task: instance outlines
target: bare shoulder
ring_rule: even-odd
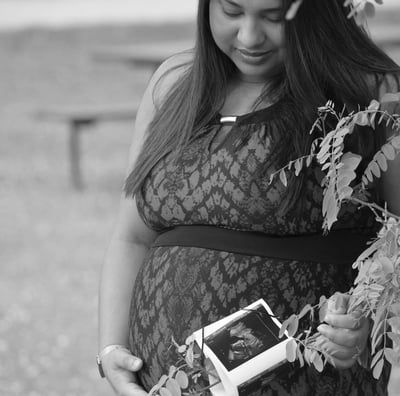
[[[173,87],[176,82],[181,78],[192,62],[193,56],[193,52],[189,51],[185,51],[172,56],[166,60],[160,65],[151,78],[144,92],[137,112],[133,137],[129,155],[128,172],[130,172],[140,152],[146,137],[146,132],[156,112],[156,109]]]
[[[193,60],[193,50],[187,50],[174,55],[165,60],[159,67],[153,76],[151,83],[153,91],[153,97],[157,103],[163,100],[173,87],[182,77],[192,64]]]
[[[379,96],[380,98],[387,93],[391,93],[398,92],[400,89],[400,74],[387,74],[383,76],[379,86]]]
[[[400,91],[400,73],[396,74],[397,73],[389,73],[385,74],[378,75],[370,74],[366,75],[366,81],[368,85],[372,90],[376,92],[376,99],[380,99],[387,93],[392,93]]]

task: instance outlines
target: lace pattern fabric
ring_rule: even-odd
[[[346,266],[264,258],[202,248],[174,246],[151,248],[136,280],[130,314],[130,340],[133,353],[144,359],[144,366],[139,376],[146,389],[150,389],[175,361],[176,357],[170,347],[172,336],[179,342],[183,342],[190,333],[263,297],[278,316],[285,320],[292,312],[297,312],[307,303],[315,304],[321,295],[329,296],[336,291],[346,291],[351,287],[353,276],[350,263]],[[321,208],[322,196],[320,170],[315,165],[306,170],[307,182],[300,200],[285,214],[279,213],[280,203],[288,191],[277,178],[269,185],[269,178],[275,167],[264,168],[265,163],[280,143],[280,138],[271,119],[274,113],[270,110],[243,117],[226,132],[219,123],[206,127],[191,143],[175,162],[168,156],[158,163],[147,178],[137,199],[140,214],[147,225],[158,231],[178,225],[207,224],[239,230],[256,231],[274,235],[292,235],[320,232],[322,223]],[[385,395],[387,377],[375,382],[371,373],[357,366],[349,370],[339,371],[328,367],[323,374],[316,374],[312,368],[295,370],[280,377],[253,395]],[[372,214],[347,206],[336,227],[372,227],[374,220]]]

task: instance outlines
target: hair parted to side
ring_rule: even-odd
[[[280,100],[290,99],[296,110],[290,141],[293,146],[285,148],[280,154],[285,161],[306,154],[311,141],[309,130],[317,115],[317,108],[326,103],[330,99],[341,105],[345,104],[350,109],[365,106],[374,98],[378,97],[378,87],[386,74],[392,74],[398,80],[400,69],[392,59],[376,46],[365,31],[352,18],[348,19],[349,8],[343,6],[343,0],[304,0],[293,20],[284,21],[285,51],[285,64],[281,75],[277,75],[278,90],[274,85],[275,98],[278,91]],[[192,63],[183,67],[182,76],[157,109],[155,116],[148,129],[143,149],[125,183],[124,189],[127,196],[134,196],[141,187],[144,180],[156,163],[167,154],[177,155],[196,133],[213,119],[223,105],[228,82],[235,76],[236,68],[229,58],[219,50],[212,37],[209,20],[209,4],[211,0],[199,0],[198,7],[196,41]],[[282,10],[284,15],[294,0],[282,0]],[[271,94],[271,84],[262,95],[266,97]],[[360,141],[356,145],[363,150],[363,146],[371,146]]]

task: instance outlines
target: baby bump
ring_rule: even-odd
[[[149,390],[168,369],[171,364],[175,364],[177,356],[172,345],[172,337],[179,343],[183,343],[192,332],[251,303],[260,298],[264,298],[277,316],[283,320],[293,312],[297,312],[307,303],[316,303],[322,294],[329,295],[337,291],[345,291],[351,286],[351,269],[344,270],[343,266],[272,259],[256,256],[250,256],[194,247],[176,247],[158,247],[151,250],[137,277],[132,298],[130,317],[130,340],[132,352],[143,359],[144,366],[140,376],[144,386]]]

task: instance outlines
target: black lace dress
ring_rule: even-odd
[[[352,284],[353,276],[350,263],[343,265],[270,258],[195,247],[152,247],[137,277],[133,293],[130,317],[130,339],[132,352],[143,359],[144,365],[139,378],[148,391],[175,361],[176,357],[170,348],[172,336],[181,343],[192,332],[261,298],[265,299],[278,317],[285,319],[308,303],[315,304],[321,295],[330,296],[336,291],[347,291]],[[282,108],[273,106],[237,118],[224,139],[219,139],[219,135],[227,131],[218,120],[207,127],[193,140],[176,163],[165,157],[153,169],[137,198],[139,211],[146,224],[157,231],[180,225],[212,225],[237,230],[256,231],[274,235],[293,235],[321,232],[321,173],[316,166],[307,170],[307,183],[301,198],[301,212],[295,208],[283,215],[279,215],[279,204],[288,191],[277,178],[269,185],[269,174],[275,170],[272,166],[265,172],[257,172],[280,143],[280,135],[289,131],[276,131],[282,124],[279,119]],[[387,370],[381,380],[375,381],[369,371],[355,365],[352,369],[339,371],[327,365],[322,375],[309,367],[285,373],[253,395],[301,395],[374,396],[386,394]],[[336,227],[370,227],[373,222],[372,214],[348,206]]]

